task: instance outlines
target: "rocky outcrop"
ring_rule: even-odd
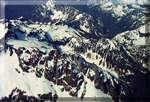
[[[46,94],[45,94],[40,95],[39,93],[39,97],[29,96],[25,94],[26,92],[21,90],[17,88],[15,88],[15,90],[14,88],[8,97],[4,97],[0,100],[3,102],[18,102],[19,101],[28,102],[26,101],[31,102],[46,102],[44,101],[56,102],[56,101],[58,97],[56,93],[53,97],[51,92]]]

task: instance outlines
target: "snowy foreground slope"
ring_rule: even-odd
[[[127,5],[114,5],[111,3],[106,3],[105,5],[87,6],[76,6],[48,5],[37,6],[34,13],[33,13],[36,19],[27,19],[23,17],[12,19],[8,19],[4,22],[0,19],[0,43],[0,62],[1,66],[0,77],[0,101],[5,102],[16,102],[20,101],[39,102],[43,102],[50,101],[54,102],[63,100],[76,101],[84,101],[113,102],[143,102],[149,100],[150,86],[149,79],[150,81],[149,49],[149,45],[146,41],[149,37],[149,32],[145,30],[149,23],[149,21],[145,22],[145,16],[148,16],[147,6],[135,5],[131,6]],[[86,12],[87,8],[90,12]]]

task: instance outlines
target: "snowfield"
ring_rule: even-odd
[[[53,84],[44,78],[45,77],[40,78],[36,77],[34,73],[26,73],[22,72],[20,68],[19,69],[19,64],[17,55],[13,54],[13,56],[11,56],[7,53],[3,55],[0,56],[2,57],[0,57],[2,61],[1,62],[2,67],[1,68],[1,73],[0,75],[2,75],[1,77],[1,81],[2,83],[0,84],[1,90],[0,95],[2,96],[0,96],[1,98],[5,96],[8,96],[11,92],[12,90],[16,88],[16,87],[25,91],[27,95],[32,96],[38,97],[39,94],[42,94],[52,92],[54,94],[56,93],[54,89],[51,85]],[[20,73],[19,74],[16,70],[20,71]]]

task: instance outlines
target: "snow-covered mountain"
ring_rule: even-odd
[[[145,40],[149,38],[149,31],[145,30],[150,23],[147,19],[145,23],[145,17],[149,18],[149,14],[147,6],[143,5],[131,5],[115,4],[108,2],[103,5],[54,5],[52,1],[47,2],[49,3],[33,7],[32,12],[28,12],[30,16],[18,14],[14,19],[11,15],[6,15],[8,16],[5,22],[0,21],[1,29],[0,44],[0,50],[1,54],[0,61],[2,65],[0,75],[0,101],[5,102],[31,101],[36,102],[41,102],[50,101],[55,102],[62,98],[70,98],[73,100],[78,99],[83,101],[87,98],[100,99],[96,100],[102,102],[104,97],[106,102],[136,102],[138,101],[143,102],[149,98],[150,86],[149,79],[150,81],[149,48],[149,43]]]
[[[87,0],[87,1],[92,4],[95,3],[105,3],[110,2],[116,4],[138,4],[142,5],[145,4],[149,4],[149,0]],[[57,1],[58,0],[56,0],[56,1]],[[81,1],[82,1],[83,0],[81,0]],[[85,1],[86,1],[86,0],[85,0]]]

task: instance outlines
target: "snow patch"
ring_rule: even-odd
[[[27,40],[15,40],[11,39],[6,42],[8,43],[6,44],[13,45],[14,48],[18,49],[20,47],[30,48],[33,47],[37,48],[44,52],[45,52],[49,49],[53,49],[52,45],[51,47],[47,42],[43,42],[37,41],[39,40],[34,38],[30,38]]]
[[[82,19],[82,16],[84,15],[81,14],[77,15],[75,20],[79,20],[81,17]]]
[[[2,23],[0,23],[0,31],[1,29],[0,34],[0,39],[4,38],[5,35],[8,31],[9,30],[5,27],[6,25]]]
[[[89,79],[86,77],[84,77],[87,82],[86,88],[86,92],[85,97],[104,97],[111,98],[109,95],[105,94],[100,90],[95,88],[94,81],[93,82]]]

